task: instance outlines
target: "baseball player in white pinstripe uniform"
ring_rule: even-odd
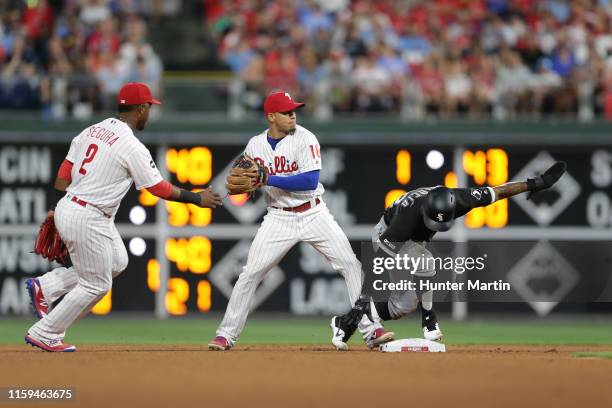
[[[143,130],[148,118],[151,105],[161,103],[153,98],[147,86],[140,83],[129,83],[122,88],[118,97],[119,114],[117,118],[110,118],[87,128],[72,140],[69,151],[60,168],[55,185],[56,189],[67,192],[58,203],[53,214],[57,229],[68,250],[73,266],[58,268],[37,279],[28,280],[27,285],[34,309],[40,320],[29,329],[25,339],[27,343],[46,351],[65,352],[75,351],[76,347],[64,343],[65,332],[76,319],[85,314],[111,289],[112,279],[127,267],[128,257],[124,244],[114,224],[114,217],[122,199],[134,182],[138,190],[145,188],[160,198],[214,208],[222,203],[220,197],[209,189],[196,193],[178,188],[163,180],[148,149],[135,137],[133,129]],[[48,305],[63,295],[66,295],[57,306],[50,311]]]
[[[361,264],[354,254],[347,238],[321,199],[324,189],[319,182],[319,173],[322,166],[319,142],[313,133],[296,124],[296,109],[304,105],[293,101],[289,94],[281,91],[270,94],[264,102],[264,110],[269,128],[249,141],[244,152],[268,171],[266,185],[262,187],[268,207],[268,211],[252,243],[246,263],[232,292],[226,312],[214,338],[208,345],[211,350],[229,350],[237,340],[246,322],[255,290],[268,271],[278,264],[287,252],[298,242],[307,242],[328,259],[334,269],[343,276],[346,282],[351,304],[356,301],[360,293],[362,282]],[[365,340],[373,346],[391,339],[379,324],[373,327]]]

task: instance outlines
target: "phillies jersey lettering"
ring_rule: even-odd
[[[267,168],[270,175],[276,175],[286,173],[291,173],[296,172],[299,168],[297,161],[291,162],[285,157],[278,157],[278,156],[274,158],[274,166],[269,166],[264,163],[263,159],[257,157],[254,159],[259,165]]]
[[[305,128],[298,125],[294,134],[285,136],[273,149],[267,139],[267,130],[256,136],[252,137],[246,147],[245,152],[261,166],[265,166],[268,170],[270,175],[289,176],[322,169],[320,147],[316,136]],[[307,191],[289,191],[268,185],[262,188],[268,206],[279,207],[295,207],[319,197],[324,193],[324,187],[319,183],[316,189]]]
[[[149,150],[135,136],[132,130],[121,119],[109,118],[84,130],[72,140],[66,159],[74,164],[71,175],[72,181],[66,191],[95,206],[107,214],[114,215],[119,207],[121,201],[134,182],[138,190],[152,186],[162,181],[162,177],[155,165]]]

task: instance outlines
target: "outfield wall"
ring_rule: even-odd
[[[612,240],[612,141],[609,124],[543,123],[450,123],[412,124],[389,121],[355,120],[305,124],[320,137],[323,166],[321,179],[326,188],[324,199],[359,254],[360,242],[367,241],[386,204],[404,192],[422,186],[442,184],[466,187],[501,183],[542,171],[556,160],[568,161],[568,172],[556,188],[531,200],[513,199],[471,213],[448,233],[437,235],[437,239],[453,242],[495,241],[499,242],[520,241],[529,243],[525,252],[505,259],[499,267],[510,271],[520,264],[522,278],[536,282],[532,290],[552,294],[549,300],[523,291],[524,302],[474,304],[445,302],[440,309],[452,310],[457,318],[465,317],[468,311],[507,311],[546,314],[557,311],[611,311],[610,303],[595,302],[552,305],[550,299],[572,299],[577,283],[559,293],[560,282],[573,282],[571,268],[581,272],[579,249],[571,257],[562,245],[583,248],[605,245]],[[179,204],[158,204],[152,196],[132,190],[126,197],[115,220],[131,255],[128,270],[116,281],[112,292],[94,310],[101,314],[123,311],[147,311],[162,316],[223,310],[265,210],[263,198],[226,200],[224,208],[212,211]],[[29,277],[43,273],[51,267],[30,254],[37,228],[54,198],[51,185],[72,137],[87,124],[69,123],[52,125],[15,120],[0,125],[0,315],[28,314],[28,303],[22,282]],[[158,122],[141,134],[165,177],[186,188],[199,188],[209,185],[223,193],[224,177],[233,158],[240,153],[249,137],[263,129],[263,123],[186,122]],[[255,306],[260,310],[288,312],[300,315],[330,314],[345,310],[347,303],[344,284],[320,255],[307,245],[298,245],[272,270],[257,291]],[[604,257],[597,269],[612,270]],[[542,260],[564,261],[544,266]]]

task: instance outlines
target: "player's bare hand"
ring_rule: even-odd
[[[215,192],[209,187],[209,188],[199,192],[201,200],[199,206],[206,208],[215,208],[218,206],[222,206],[221,196]]]

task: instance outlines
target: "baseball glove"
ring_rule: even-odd
[[[244,153],[235,160],[226,181],[226,188],[229,194],[232,195],[246,193],[252,193],[267,182],[268,173],[265,167],[261,167],[250,157]]]
[[[40,227],[35,243],[34,250],[33,252],[48,260],[64,264],[68,257],[68,251],[58,232],[54,223],[53,213],[49,213],[47,217]]]

